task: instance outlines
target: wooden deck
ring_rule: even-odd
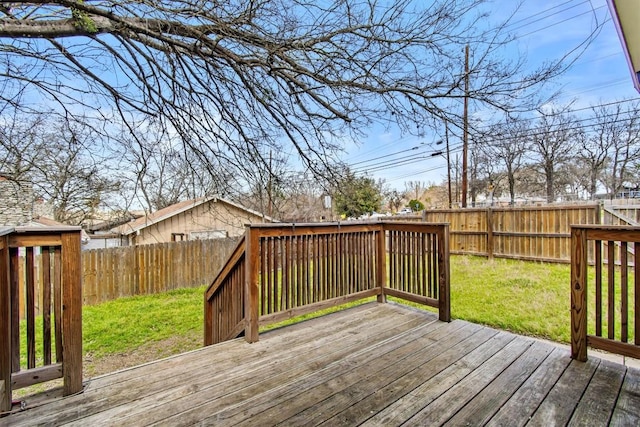
[[[640,370],[591,357],[587,363],[572,361],[566,348],[462,321],[441,322],[432,314],[393,304],[370,303],[359,307],[262,334],[259,342],[251,344],[239,339],[93,379],[87,382],[83,393],[31,408],[0,419],[0,425],[205,425],[226,426],[249,425],[385,425],[541,425],[640,425]]]

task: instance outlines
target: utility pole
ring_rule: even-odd
[[[467,169],[468,161],[468,102],[469,80],[469,45],[466,45],[465,50],[465,71],[464,82],[465,86],[464,91],[464,101],[463,124],[463,147],[462,170],[462,191],[461,200],[463,208],[467,207],[467,197],[468,179],[467,177],[468,173]]]
[[[449,146],[448,129],[448,121],[445,121],[445,131],[446,153],[447,164],[448,180],[448,205],[450,210],[452,207],[452,196],[451,179],[451,175],[450,152]]]

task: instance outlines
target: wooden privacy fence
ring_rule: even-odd
[[[84,289],[83,298],[85,304],[94,304],[122,297],[157,293],[179,288],[195,287],[210,283],[211,278],[217,273],[224,264],[237,242],[238,238],[187,241],[91,250],[82,252],[82,265]]]
[[[572,230],[571,281],[571,337],[572,357],[586,362],[588,346],[631,357],[640,358],[640,228],[624,226],[574,226]],[[590,259],[594,260],[593,275],[589,274]]]
[[[248,342],[258,341],[258,326],[364,298],[375,296],[382,302],[389,295],[438,308],[440,320],[450,321],[448,224],[398,223],[375,223],[274,224],[250,225],[227,263],[205,293],[205,345],[232,339],[244,333]]]
[[[571,224],[600,224],[601,208],[599,204],[585,204],[585,205],[522,207],[450,209],[425,210],[421,217],[415,216],[406,217],[398,216],[390,219],[420,221],[431,223],[450,223],[450,249],[452,254],[474,255],[536,261],[569,263],[571,253]]]
[[[12,406],[12,391],[35,384],[58,378],[64,378],[63,393],[68,395],[82,390],[82,292],[80,262],[80,249],[81,229],[76,227],[40,228],[17,227],[0,231],[0,411],[10,411]],[[36,301],[42,301],[41,306],[42,311],[41,334],[36,333]],[[20,326],[20,307],[25,304],[26,319],[24,331]],[[26,342],[26,359],[21,361],[21,342]],[[41,265],[40,270],[36,269],[36,252],[40,253]],[[35,285],[37,276],[41,276],[39,293]],[[36,341],[37,336],[43,337],[41,342]]]

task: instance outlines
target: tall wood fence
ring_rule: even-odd
[[[488,208],[425,210],[421,216],[399,216],[392,219],[421,221],[432,223],[450,223],[450,253],[455,254],[475,255],[537,261],[569,263],[571,254],[571,225],[600,224],[601,218],[601,208],[598,203],[584,205]]]
[[[224,264],[238,242],[238,238],[198,240],[91,250],[82,252],[83,290],[83,300],[85,305],[98,303],[122,297],[158,293],[174,289],[200,286],[209,283]]]

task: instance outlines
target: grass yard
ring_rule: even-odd
[[[451,286],[452,298],[451,309],[453,317],[487,325],[517,333],[568,343],[570,339],[570,266],[566,264],[552,264],[496,259],[490,261],[481,257],[451,256]],[[89,377],[201,347],[203,340],[203,287],[177,290],[155,295],[124,298],[94,306],[85,306],[83,313],[83,337],[85,357],[85,375]],[[35,330],[42,331],[39,323]],[[284,323],[301,320],[297,318]]]

